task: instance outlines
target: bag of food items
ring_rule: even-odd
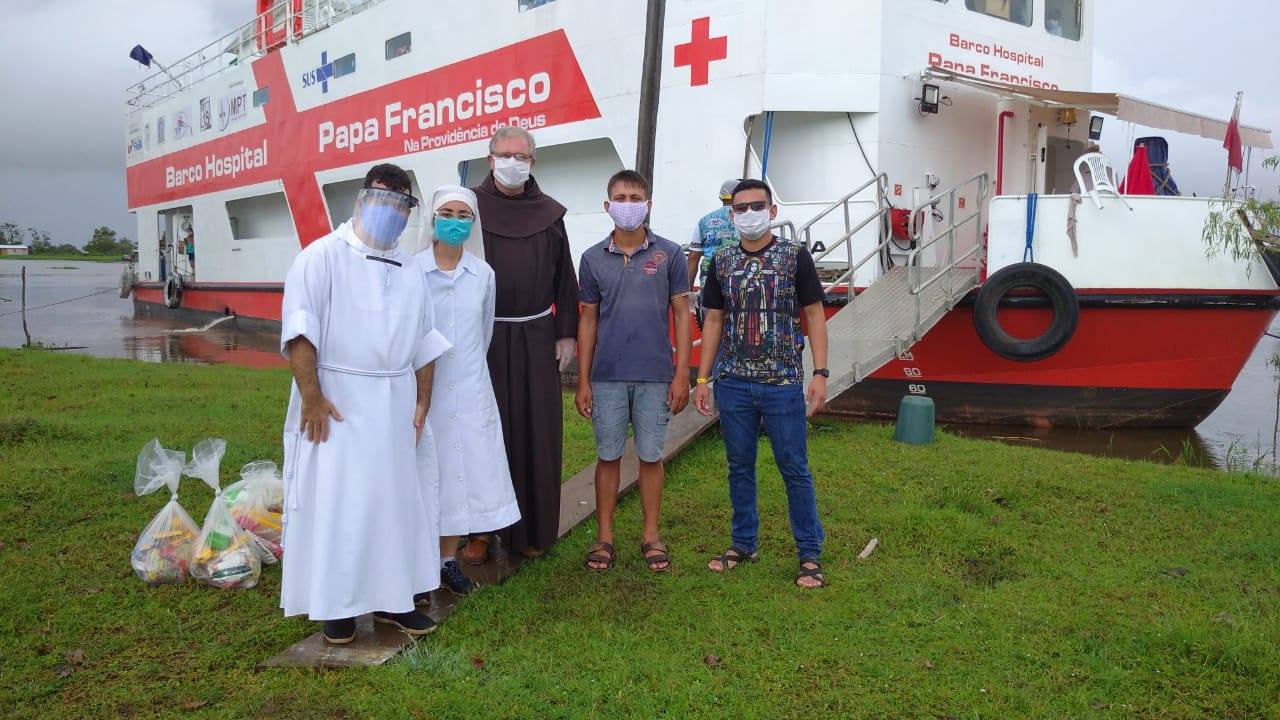
[[[131,554],[131,565],[136,575],[146,583],[153,585],[183,582],[186,578],[197,539],[198,529],[191,517],[179,504],[177,492],[185,458],[184,452],[163,449],[158,439],[153,439],[144,446],[138,457],[135,478],[135,495],[142,496],[167,486],[171,493],[170,500],[146,527],[140,536]]]
[[[275,564],[282,556],[282,521],[284,490],[282,480],[276,464],[266,459],[247,463],[241,470],[241,479],[226,488],[223,493],[234,519],[257,540],[262,550],[261,559],[265,564]]]
[[[190,574],[201,582],[223,589],[243,589],[255,587],[261,572],[261,559],[253,536],[241,527],[232,516],[228,504],[223,496],[218,477],[219,465],[227,444],[221,439],[206,439],[193,448],[192,459],[183,470],[184,474],[201,479],[214,490],[215,496],[205,519],[195,547],[195,552],[190,568]]]

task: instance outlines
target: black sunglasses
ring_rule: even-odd
[[[749,203],[737,203],[732,205],[732,210],[736,213],[745,213],[749,210],[758,212],[767,209],[770,204],[766,201],[754,201]]]

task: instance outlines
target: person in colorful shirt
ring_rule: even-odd
[[[714,572],[724,572],[758,558],[759,515],[757,505],[756,457],[761,419],[766,427],[777,466],[786,487],[791,528],[801,565],[795,583],[806,590],[826,586],[819,562],[824,539],[807,454],[807,417],[823,409],[826,402],[827,329],[823,309],[824,292],[812,257],[801,244],[780,240],[769,231],[777,212],[769,187],[759,180],[743,180],[733,191],[732,216],[741,242],[718,249],[701,295],[705,316],[695,402],[696,409],[706,417],[712,415],[712,381],[729,468],[728,483],[733,510],[731,547],[707,565]],[[803,386],[803,352],[805,341],[800,316],[807,323],[815,370],[806,396]]]
[[[695,228],[693,239],[689,246],[687,261],[690,285],[700,287],[705,283],[706,274],[717,249],[738,242],[738,236],[731,217],[729,205],[732,201],[732,192],[741,180],[731,179],[722,184],[719,195],[722,206],[702,217]]]
[[[609,236],[583,253],[579,272],[581,312],[578,335],[579,376],[576,405],[581,416],[592,420],[599,459],[595,470],[598,540],[587,553],[586,568],[596,571],[610,570],[614,562],[613,516],[618,494],[621,458],[627,439],[628,424],[634,428],[636,454],[639,460],[639,486],[644,523],[640,551],[649,570],[660,573],[671,568],[667,547],[660,540],[658,519],[664,475],[662,456],[670,418],[688,404],[691,331],[688,304],[689,284],[679,245],[651,233],[644,223],[652,207],[649,180],[635,171],[623,170],[609,180],[605,207],[616,226]],[[674,367],[671,341],[671,317],[675,317]]]

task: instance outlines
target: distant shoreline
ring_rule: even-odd
[[[106,263],[123,263],[128,262],[119,256],[76,255],[68,254],[57,254],[49,255],[44,254],[40,255],[0,255],[0,260],[46,261],[56,261],[60,262],[73,261],[80,261]]]

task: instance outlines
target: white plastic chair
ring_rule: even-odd
[[[1107,157],[1101,153],[1096,152],[1085,154],[1079,157],[1075,163],[1074,170],[1080,192],[1086,192],[1086,185],[1082,170],[1085,166],[1089,168],[1091,183],[1087,191],[1099,210],[1104,207],[1100,196],[1101,192],[1108,192],[1120,200],[1123,205],[1131,211],[1133,210],[1119,191],[1115,168]]]

